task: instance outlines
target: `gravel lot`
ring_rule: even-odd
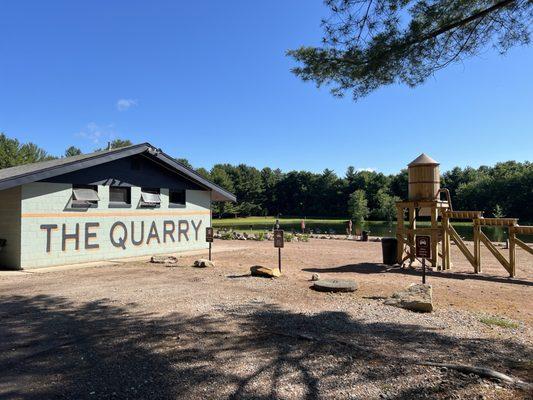
[[[283,253],[283,276],[275,280],[247,276],[250,265],[277,266],[277,253],[269,242],[216,242],[214,246],[228,251],[215,253],[216,269],[190,269],[193,257],[182,258],[179,268],[140,262],[131,262],[43,273],[0,274],[0,399],[198,399],[241,398],[252,399],[529,399],[533,393],[498,382],[446,369],[416,365],[421,361],[436,361],[489,367],[533,383],[533,353],[531,329],[533,321],[533,258],[519,249],[517,279],[506,278],[506,272],[484,248],[484,274],[474,275],[464,258],[453,248],[454,266],[451,273],[432,272],[427,279],[434,287],[436,311],[431,314],[419,314],[384,305],[382,298],[421,279],[418,271],[405,271],[380,265],[380,244],[315,239],[308,243],[287,243]],[[309,276],[317,271],[322,278],[356,279],[360,287],[355,293],[329,294],[310,290]],[[519,324],[516,328],[487,325],[479,320],[485,316],[498,316]]]

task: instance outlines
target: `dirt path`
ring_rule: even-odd
[[[504,269],[486,254],[485,274],[475,277],[455,249],[453,274],[433,273],[429,278],[435,289],[437,311],[431,314],[418,314],[383,305],[380,298],[421,279],[417,274],[388,269],[376,263],[381,260],[379,244],[315,240],[308,243],[288,243],[283,252],[284,275],[276,280],[247,277],[251,264],[277,265],[276,254],[270,242],[216,242],[236,251],[216,253],[217,269],[172,268],[139,262],[75,270],[0,276],[0,399],[98,398],[173,399],[247,398],[312,399],[377,399],[458,398],[513,399],[528,398],[528,393],[472,375],[416,365],[419,360],[465,363],[489,367],[531,381],[533,357],[531,327],[532,259],[520,251],[517,278],[508,280]],[[316,271],[324,278],[348,278],[358,280],[361,289],[352,294],[333,295],[310,291],[309,276]],[[484,314],[499,315],[520,323],[517,329],[486,325],[479,320]],[[183,260],[183,264],[191,264],[192,256]]]
[[[517,249],[517,277],[509,278],[507,273],[487,249],[482,248],[483,274],[474,274],[471,266],[456,247],[452,245],[452,259],[454,264],[450,272],[431,272],[427,281],[433,285],[437,307],[447,307],[495,314],[522,321],[529,324],[533,324],[533,304],[530,299],[533,292],[533,258],[521,249]],[[421,281],[420,271],[412,271],[386,267],[381,264],[381,243],[370,242],[366,243],[331,240],[313,240],[309,243],[288,243],[283,251],[284,274],[295,281],[301,288],[309,286],[307,280],[316,271],[322,278],[341,279],[354,279],[361,285],[356,297],[379,296],[388,296],[412,283]],[[227,253],[216,258],[223,267],[246,273],[249,266],[257,263],[269,266],[277,266],[277,253],[273,250],[271,242],[245,242],[254,251],[244,250],[233,253]],[[219,242],[226,247],[242,247],[242,241]]]

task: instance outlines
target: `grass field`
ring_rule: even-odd
[[[213,219],[213,226],[218,227],[230,226],[245,225],[257,225],[274,224],[276,220],[276,217],[269,216],[265,217],[251,216],[253,217],[231,218]],[[338,224],[340,225],[344,225],[347,219],[335,219],[305,218],[306,223],[316,223],[332,225]],[[300,224],[302,219],[302,218],[282,218],[280,220],[280,225]]]
[[[269,216],[265,217],[257,216],[250,216],[252,217],[232,218],[224,218],[220,219],[214,218],[212,222],[214,227],[219,227],[259,225],[272,225],[276,222],[276,217]],[[305,218],[306,224],[338,225],[340,227],[344,227],[348,218],[339,219]],[[280,225],[293,225],[300,224],[303,218],[285,218],[281,217],[279,220]],[[366,221],[364,225],[388,224],[388,221]],[[462,226],[471,226],[472,224],[468,222],[453,222],[453,225]],[[420,221],[418,224],[422,226],[429,225],[429,221]],[[392,224],[396,224],[394,220]]]
[[[255,232],[271,230],[275,223],[277,217],[269,216],[266,217],[256,216],[241,218],[233,218],[213,219],[212,223],[215,228],[224,228],[242,232]],[[330,218],[305,218],[306,231],[312,230],[314,232],[344,234],[346,231],[346,226],[347,218],[338,219]],[[394,237],[396,232],[396,221],[389,222],[385,221],[366,221],[360,229],[369,231],[372,236],[378,236],[383,237],[390,236]],[[279,221],[281,229],[288,231],[300,232],[302,218],[289,217],[285,218],[281,217]],[[487,227],[483,230],[492,241],[503,242],[507,239],[507,234],[505,230],[500,227]],[[472,222],[452,222],[459,235],[468,240],[472,240],[473,230]],[[430,221],[418,221],[417,226],[430,226]],[[533,237],[524,237],[523,240],[529,243],[533,241]]]

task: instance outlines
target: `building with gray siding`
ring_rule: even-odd
[[[236,197],[149,144],[145,143],[122,148],[10,168],[0,170],[0,268],[24,269],[191,250],[206,249],[205,228],[211,225],[211,201],[235,201]]]

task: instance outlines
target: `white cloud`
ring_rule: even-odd
[[[94,122],[90,122],[85,128],[76,134],[76,136],[89,140],[92,144],[98,144],[112,140],[115,136],[114,124],[110,124],[102,126],[99,125]]]
[[[360,172],[364,172],[362,171],[369,172],[374,172],[377,170],[373,168],[358,168],[357,171]]]
[[[125,111],[133,107],[138,105],[138,101],[134,99],[119,99],[116,104],[117,110],[120,111]]]

